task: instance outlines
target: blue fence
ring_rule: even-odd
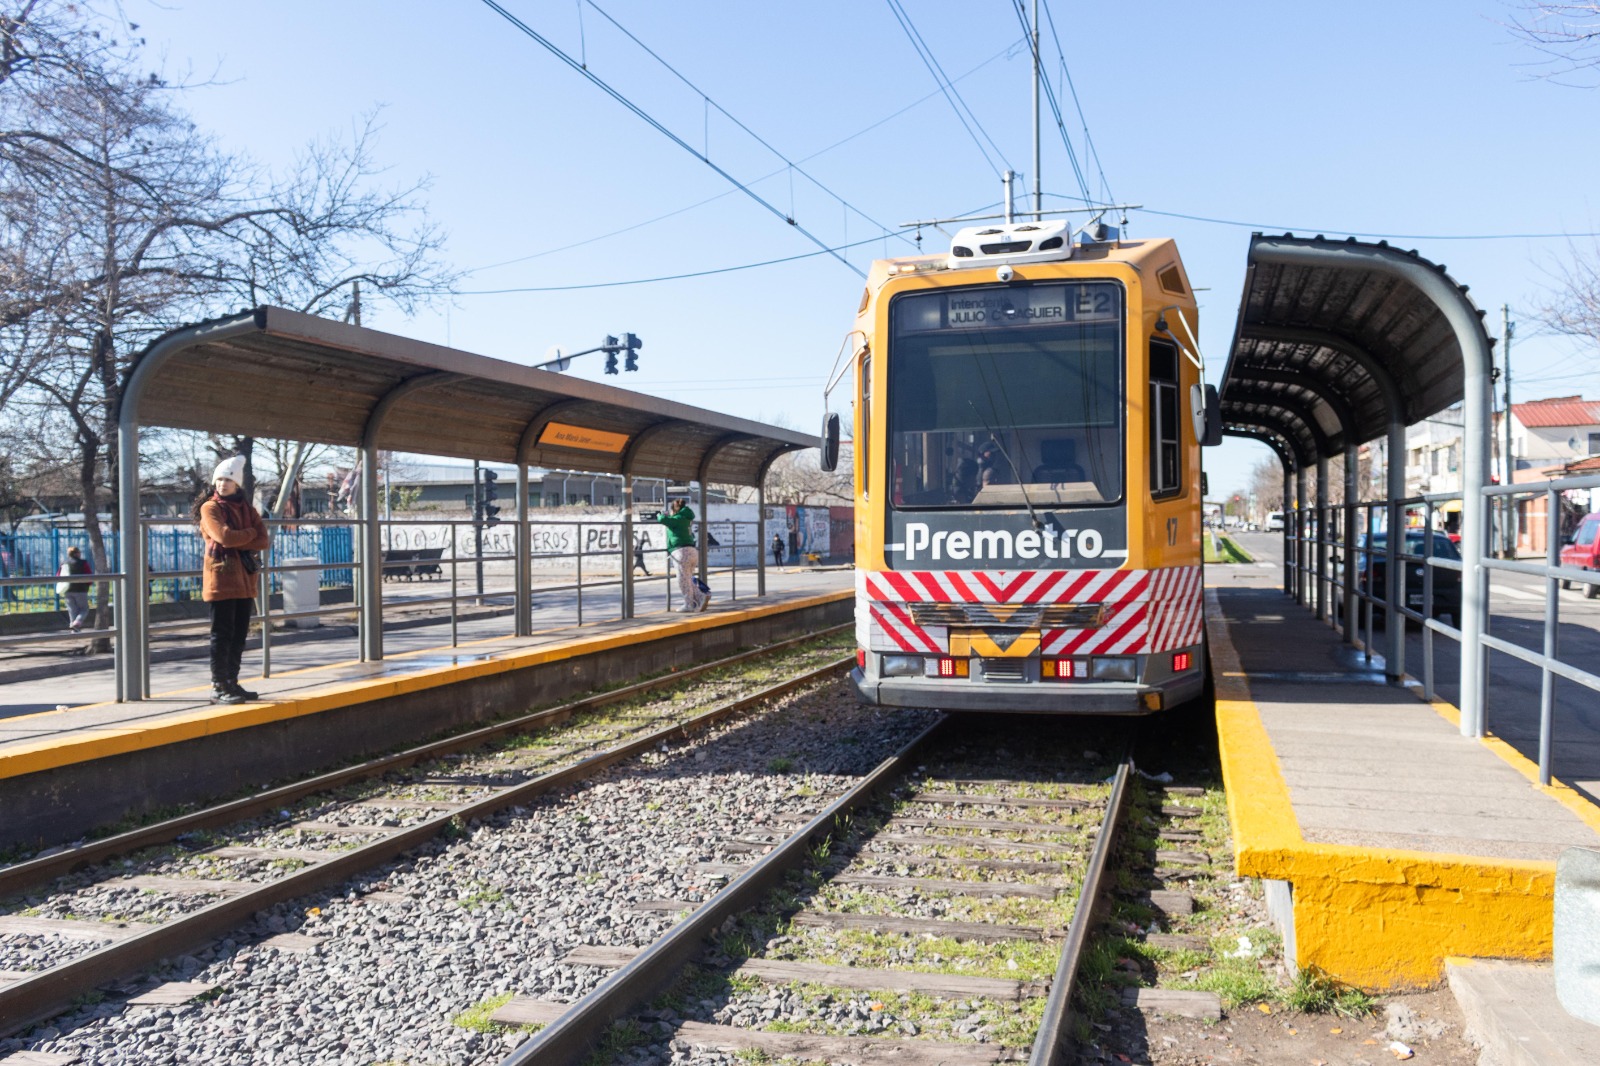
[[[52,577],[58,574],[69,547],[77,546],[85,559],[92,559],[87,532],[81,528],[56,528],[0,535],[0,577]],[[271,564],[277,564],[288,558],[314,558],[325,565],[353,562],[353,532],[350,526],[316,526],[294,530],[274,530]],[[151,572],[200,570],[203,548],[200,536],[191,526],[155,527],[146,531],[148,565]],[[62,610],[63,605],[52,584],[0,588],[0,603],[10,612]],[[152,579],[151,598],[157,602],[200,598],[201,578],[197,577]],[[352,584],[352,570],[345,568],[323,569],[319,579],[321,588],[349,588]],[[111,573],[122,569],[119,536],[106,531],[104,535]],[[281,578],[272,575],[272,592],[281,591]]]

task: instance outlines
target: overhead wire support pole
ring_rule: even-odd
[[[1503,332],[1503,355],[1504,363],[1503,378],[1504,400],[1503,408],[1504,462],[1504,485],[1511,486],[1515,479],[1515,463],[1512,450],[1512,430],[1511,426],[1512,406],[1511,350],[1515,324],[1509,319],[1509,306],[1502,304]],[[1504,497],[1505,502],[1502,512],[1502,543],[1505,557],[1510,558],[1515,556],[1516,535],[1514,518],[1516,507],[1515,498],[1509,495]]]
[[[1033,70],[1032,99],[1033,127],[1033,161],[1034,215],[1036,222],[1042,218],[1041,136],[1040,85],[1042,76],[1039,37],[1039,0],[1034,0],[1034,13],[1030,30]]]

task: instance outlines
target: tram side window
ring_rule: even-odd
[[[864,497],[870,491],[870,465],[872,393],[872,362],[871,355],[863,356],[861,367],[861,400],[858,413],[858,424],[857,431],[854,435],[858,452],[861,457],[861,490]]]
[[[1179,374],[1178,352],[1175,346],[1154,340],[1150,347],[1150,427],[1151,493],[1157,498],[1175,495],[1181,492]]]

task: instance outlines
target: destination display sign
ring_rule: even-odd
[[[1111,282],[1071,285],[1008,286],[924,294],[902,298],[897,303],[901,331],[955,330],[1115,321],[1120,317],[1120,288]]]

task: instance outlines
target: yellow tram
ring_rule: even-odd
[[[959,230],[948,255],[881,260],[872,267],[849,345],[854,361],[857,689],[868,703],[973,711],[1140,714],[1169,708],[1200,694],[1204,681],[1200,445],[1221,438],[1214,391],[1203,384],[1194,294],[1172,240],[1075,240],[1066,221],[1032,221]]]

